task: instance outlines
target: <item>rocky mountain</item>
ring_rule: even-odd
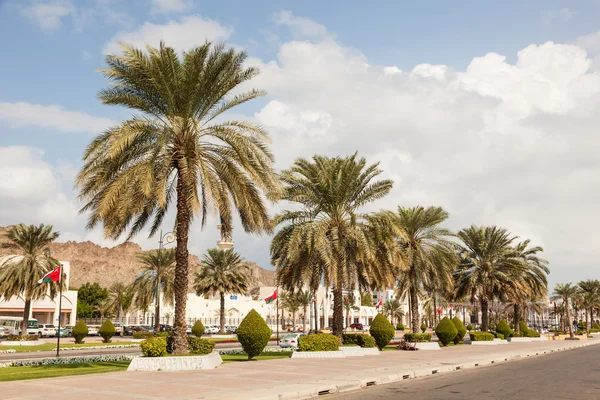
[[[61,261],[69,261],[71,266],[71,277],[70,284],[71,288],[76,288],[87,282],[98,282],[102,287],[107,287],[116,282],[131,283],[141,270],[141,266],[136,259],[136,255],[143,251],[140,246],[132,242],[126,242],[110,248],[100,246],[90,241],[82,242],[69,241],[52,243],[50,247],[53,257]],[[249,261],[245,263],[250,267],[252,279],[252,288],[264,286],[273,286],[275,281],[275,275],[274,271],[264,269]],[[192,282],[193,274],[200,261],[196,255],[190,255],[190,289]],[[8,241],[5,237],[6,227],[0,227],[0,245]],[[10,250],[0,248],[0,254],[10,254]]]

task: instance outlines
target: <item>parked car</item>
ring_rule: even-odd
[[[228,333],[235,334],[237,331],[237,326],[225,326],[225,331]]]
[[[298,349],[299,339],[301,337],[306,335],[302,333],[290,333],[292,334],[287,334],[282,337],[280,341],[280,347],[283,348],[291,348]]]
[[[56,336],[57,333],[56,328],[53,324],[39,324],[38,327],[38,336],[41,337],[52,337]]]
[[[123,329],[123,327],[121,323],[115,323],[113,324],[115,328],[115,333],[116,335],[120,335]]]
[[[192,333],[192,326],[191,324],[187,324],[186,329],[186,333],[187,335],[191,335]]]
[[[167,332],[174,330],[172,329],[174,328],[170,325],[166,324],[160,324],[160,331]]]
[[[124,331],[124,335],[127,336],[132,336],[134,332],[134,328],[136,327],[130,326],[125,326],[123,327]]]
[[[57,336],[64,337],[70,336],[70,331],[65,328],[67,327],[59,327],[61,328],[57,329],[58,333]]]
[[[0,326],[0,338],[4,338],[8,336],[8,329],[5,327]]]
[[[354,323],[350,325],[350,328],[353,329],[360,331],[363,331],[364,329],[364,328],[363,324],[359,323]]]
[[[88,336],[98,336],[99,334],[98,329],[99,331],[99,326],[95,325],[88,325]]]
[[[67,336],[72,336],[72,331],[73,327],[70,325],[65,326],[64,328],[67,332]]]
[[[208,325],[206,326],[205,327],[205,334],[215,334],[219,332],[220,329],[221,328],[215,325]]]

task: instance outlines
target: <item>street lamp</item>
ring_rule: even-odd
[[[156,332],[160,331],[160,275],[162,264],[161,255],[161,251],[164,245],[170,244],[176,241],[175,236],[173,232],[168,232],[163,235],[162,229],[160,235],[158,253],[158,259],[156,275],[156,285],[155,312],[155,321],[154,323]]]

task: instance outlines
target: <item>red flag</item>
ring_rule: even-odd
[[[382,307],[382,298],[380,298],[377,303],[375,307],[376,307],[376,309],[380,307],[381,305]]]

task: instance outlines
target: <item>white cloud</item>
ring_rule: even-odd
[[[71,15],[76,12],[75,6],[68,0],[56,0],[48,2],[34,2],[21,10],[21,14],[37,22],[41,29],[47,31],[52,31],[57,29],[63,25],[62,19],[67,16]]]
[[[193,0],[150,0],[152,7],[152,13],[167,13],[184,12],[190,10],[193,6]]]
[[[60,132],[65,132],[70,133],[81,132],[93,134],[97,134],[114,123],[114,122],[107,118],[97,117],[81,112],[68,110],[58,105],[42,105],[25,102],[18,102],[12,103],[4,102],[0,102],[0,121],[5,121],[14,127],[31,126],[40,126],[55,129]]]
[[[180,51],[184,50],[188,50],[193,47],[202,45],[206,40],[215,41],[223,40],[229,38],[233,31],[232,27],[222,25],[216,21],[196,15],[183,17],[178,21],[172,20],[164,24],[155,24],[147,22],[131,31],[123,31],[118,33],[104,46],[104,54],[114,54],[119,52],[120,48],[117,42],[124,42],[139,48],[144,48],[147,43],[153,46],[158,46],[161,40]]]
[[[291,28],[292,32],[297,35],[303,37],[321,37],[327,35],[327,29],[322,25],[308,18],[294,16],[292,12],[284,10],[279,12],[274,15],[275,22],[279,25],[285,25]]]

